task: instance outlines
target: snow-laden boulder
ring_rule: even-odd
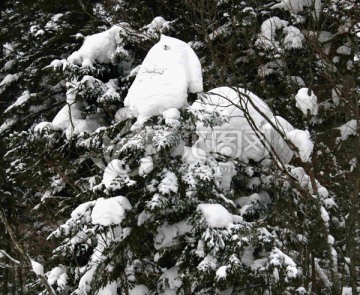
[[[172,108],[180,109],[187,104],[187,100],[188,92],[193,93],[201,92],[203,88],[201,66],[199,59],[189,45],[182,41],[168,36],[162,35],[160,41],[151,48],[143,62],[124,102],[125,107],[128,107],[137,120],[133,127],[133,130],[142,126],[143,123],[153,116],[158,115],[162,115],[165,110]]]

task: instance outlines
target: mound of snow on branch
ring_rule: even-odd
[[[201,212],[204,217],[205,221],[209,227],[215,228],[226,227],[234,223],[240,222],[243,221],[242,216],[232,215],[226,208],[219,204],[199,204],[197,208],[197,210]]]
[[[137,120],[133,127],[133,130],[140,127],[151,117],[157,115],[162,115],[164,111],[170,108],[180,109],[186,105],[188,92],[193,93],[201,92],[203,90],[201,66],[199,59],[189,45],[180,40],[162,35],[160,41],[151,48],[143,62],[124,102],[125,107],[128,107]]]
[[[359,123],[360,122],[354,119],[349,121],[343,125],[337,128],[336,129],[340,130],[341,134],[341,140],[347,140],[349,137],[350,136],[358,134]]]
[[[74,52],[68,57],[67,61],[74,64],[84,67],[92,67],[94,62],[103,63],[111,63],[113,55],[116,51],[118,44],[120,44],[122,40],[120,34],[124,29],[117,25],[116,25],[107,30],[103,32],[92,35],[86,37],[84,42],[80,49]]]
[[[263,22],[261,26],[261,32],[258,38],[255,43],[257,46],[266,50],[275,50],[280,54],[283,50],[281,44],[287,49],[291,49],[302,48],[302,43],[305,38],[298,28],[292,26],[288,26],[288,22],[280,19],[279,17],[271,17]],[[284,35],[284,39],[280,42],[276,40],[278,40],[277,31],[282,29]]]
[[[129,210],[132,208],[130,203],[126,197],[120,196],[109,198],[110,199],[99,198],[96,202],[91,215],[92,220],[92,224],[98,224],[103,226],[107,226],[121,223],[121,222],[125,216],[125,210]]]
[[[231,158],[236,158],[244,162],[248,162],[249,160],[260,161],[266,157],[268,157],[270,152],[275,153],[278,159],[285,163],[289,162],[294,154],[285,142],[283,138],[285,133],[295,129],[286,120],[278,116],[274,116],[267,104],[261,99],[254,94],[241,88],[235,89],[228,87],[221,87],[212,90],[200,100],[197,100],[191,107],[193,111],[205,111],[209,113],[217,112],[222,116],[228,118],[228,121],[220,126],[214,126],[213,128],[205,127],[200,121],[197,126],[197,132],[199,139],[195,145],[199,148],[211,153],[218,154]]]
[[[298,107],[302,112],[306,117],[308,111],[310,115],[317,115],[318,111],[318,108],[317,97],[312,91],[307,88],[300,88],[298,92],[295,97],[296,103],[296,107]]]

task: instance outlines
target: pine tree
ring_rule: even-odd
[[[51,234],[48,240],[57,245],[50,261],[44,249],[34,249],[38,241],[20,240],[33,258],[45,263],[46,277],[57,294],[341,294],[358,289],[358,248],[358,113],[358,4],[354,1],[233,1],[202,0],[173,3],[169,1],[67,2],[57,4],[8,2],[2,8],[2,45],[0,94],[4,113],[1,129],[4,154],[1,206],[12,226],[25,219],[26,228],[20,228],[18,239],[26,231],[32,238],[37,230]],[[189,77],[200,70],[188,46],[192,47],[201,61],[204,92]],[[171,70],[165,62],[177,65],[165,84],[156,76]],[[22,293],[23,282],[14,281],[13,292]],[[185,45],[159,34],[170,35],[189,43]],[[19,258],[5,241],[6,253]],[[7,281],[14,270],[6,269],[2,274]],[[14,20],[19,24],[19,30],[10,30]],[[10,283],[3,284],[4,293],[9,292]]]

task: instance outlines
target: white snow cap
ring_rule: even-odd
[[[313,142],[311,140],[309,131],[307,131],[295,129],[286,133],[286,137],[298,148],[300,159],[304,162],[308,162],[311,160],[311,156],[314,146]]]
[[[236,215],[232,215],[226,208],[219,204],[198,204],[197,208],[202,214],[203,215],[208,226],[213,228],[226,227],[236,222],[240,222],[242,221],[242,217]]]
[[[162,35],[160,41],[152,47],[145,58],[124,102],[125,107],[129,107],[134,116],[138,119],[134,126],[134,129],[138,128],[151,117],[157,115],[161,115],[166,110],[170,108],[180,109],[187,104],[187,92],[195,93],[203,91],[201,65],[199,59],[189,45],[182,41],[168,36]]]
[[[31,259],[31,263],[33,272],[37,275],[39,276],[43,276],[44,274],[44,267],[39,263]]]
[[[92,133],[101,126],[101,117],[97,113],[84,118],[81,111],[82,107],[80,103],[74,103],[72,104],[66,104],[58,113],[53,120],[51,124],[46,125],[46,127],[51,128],[55,130],[61,130],[65,132],[67,139],[73,138],[73,135],[78,135],[85,131],[91,134]],[[34,128],[39,129],[39,125]]]
[[[129,210],[132,208],[130,203],[126,197],[120,196],[109,198],[110,199],[99,198],[96,202],[91,215],[92,220],[92,224],[99,224],[105,226],[122,223],[121,222],[125,216],[125,210]]]
[[[312,91],[307,88],[300,88],[298,92],[295,97],[296,103],[296,107],[297,107],[301,110],[304,115],[307,115],[308,110],[310,114],[311,115],[317,115],[318,113],[318,108],[317,99],[316,95]]]
[[[250,158],[255,161],[259,161],[270,155],[268,146],[270,143],[275,152],[284,163],[288,163],[291,159],[293,155],[290,149],[285,142],[282,137],[271,125],[267,119],[269,119],[283,134],[294,129],[286,120],[278,116],[274,116],[267,104],[261,99],[251,92],[241,88],[235,89],[228,87],[221,87],[209,91],[209,93],[200,100],[197,100],[192,106],[193,110],[204,110],[210,113],[217,112],[221,115],[229,117],[229,121],[219,126],[214,126],[212,129],[204,127],[200,122],[197,127],[197,132],[199,139],[195,145],[205,151],[223,155],[232,158],[237,158],[244,162],[248,162]],[[248,120],[247,116],[252,120],[254,125],[264,134],[263,143],[258,137]],[[260,112],[255,109],[256,107]]]
[[[4,111],[4,113],[8,112],[15,107],[20,106],[24,104],[30,99],[30,94],[27,90],[23,92],[21,96],[17,98],[17,100]]]
[[[359,127],[359,123],[360,121],[354,119],[349,121],[340,127],[334,128],[340,130],[341,134],[341,140],[346,140],[350,137],[348,136],[356,135],[358,132]]]
[[[84,42],[80,49],[72,53],[68,58],[68,62],[81,66],[86,67],[92,67],[93,62],[104,63],[110,63],[112,57],[116,50],[117,46],[121,41],[120,33],[123,29],[119,26],[115,25],[108,30],[86,37]]]
[[[149,293],[149,289],[144,285],[138,285],[136,286],[132,289],[131,290],[129,294],[132,295],[148,295]]]
[[[113,159],[107,166],[104,171],[102,183],[105,184],[106,187],[110,186],[112,182],[116,177],[121,176],[127,176],[130,170],[128,166],[126,166],[124,162],[118,159]]]
[[[7,75],[6,75],[4,79],[0,82],[0,87],[14,82],[18,80],[19,78],[19,74],[9,74]]]

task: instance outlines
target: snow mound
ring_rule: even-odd
[[[96,203],[92,211],[91,217],[92,219],[92,224],[98,224],[103,226],[107,226],[121,223],[121,222],[125,216],[125,210],[129,210],[132,208],[130,203],[126,197],[120,196],[107,199],[101,198],[97,199]]]
[[[180,109],[187,104],[187,92],[195,93],[203,90],[201,66],[199,59],[189,45],[182,41],[168,36],[162,35],[160,41],[151,48],[143,62],[124,102],[125,107],[128,107],[137,120],[132,129],[138,128],[151,117],[157,115],[162,115],[164,111],[170,108]]]
[[[149,293],[149,289],[144,285],[138,285],[132,289],[131,290],[129,294],[132,295],[148,295]]]
[[[260,209],[260,208],[265,206],[266,207],[271,203],[271,199],[269,195],[266,191],[260,191],[259,193],[255,193],[249,196],[245,196],[238,198],[235,202],[241,207],[240,211],[240,215],[243,216],[254,211],[255,210]]]
[[[287,132],[294,130],[293,126],[283,118],[279,116],[275,116],[270,122],[277,128],[275,128],[269,123],[263,126],[262,130],[263,130],[266,138],[266,142],[269,147],[270,152],[276,154],[275,159],[279,159],[282,163],[286,164],[290,162],[294,154],[292,150],[285,141],[283,137]]]
[[[20,106],[24,104],[30,99],[30,95],[29,91],[24,91],[20,97],[11,105],[4,111],[4,113],[8,112],[15,107],[16,107]]]
[[[103,121],[101,116],[98,114],[92,114],[85,117],[82,113],[84,106],[82,103],[78,102],[74,103],[65,105],[57,114],[54,118],[52,122],[42,122],[35,126],[34,130],[37,132],[41,132],[43,129],[47,128],[51,130],[59,130],[64,132],[68,140],[72,138],[75,135],[79,135],[84,132],[91,134],[101,126]]]
[[[121,176],[127,176],[128,174],[130,169],[124,164],[124,162],[118,159],[114,159],[109,163],[105,169],[103,176],[102,182],[106,187],[110,186],[112,182],[116,177]]]
[[[74,52],[68,57],[67,61],[74,64],[84,67],[92,67],[94,62],[103,63],[111,63],[113,55],[116,51],[118,44],[120,44],[122,40],[120,34],[124,29],[117,25],[116,25],[105,31],[86,37],[84,42],[80,49]]]
[[[303,162],[308,162],[311,160],[311,156],[314,146],[313,142],[311,140],[309,131],[305,131],[296,129],[295,130],[287,132],[286,135],[287,137],[298,149],[299,154],[300,158]]]
[[[358,133],[359,123],[357,120],[354,119],[349,121],[343,125],[337,128],[336,129],[340,130],[341,134],[341,140],[346,140],[350,137],[349,136],[355,135]]]
[[[117,289],[118,287],[116,281],[115,281],[108,283],[106,286],[102,287],[97,291],[96,295],[112,295],[117,294]]]
[[[49,274],[48,275],[48,281],[50,285],[54,285],[59,280],[62,275],[66,273],[66,268],[61,266],[58,266],[51,270]]]
[[[304,9],[304,7],[311,7],[313,4],[313,0],[281,0],[281,2],[272,6],[271,5],[271,9],[279,8],[284,10],[289,11],[295,14],[303,11]]]
[[[280,19],[279,17],[271,17],[263,22],[261,26],[261,32],[256,40],[255,45],[266,50],[271,50],[275,49],[278,53],[283,51],[282,47],[280,44],[281,42],[286,49],[291,49],[302,48],[302,43],[305,38],[298,28],[292,26],[288,26],[288,22]],[[282,29],[284,35],[284,39],[280,42],[276,40],[278,40],[277,31]]]
[[[238,222],[242,220],[242,218],[238,216],[234,215],[231,214],[226,208],[219,204],[200,204],[197,206],[197,210],[201,212],[204,217],[206,222],[209,227],[215,228],[226,227],[234,223],[234,222]]]
[[[153,170],[154,166],[153,160],[151,156],[148,156],[140,159],[139,174],[140,176],[144,176],[148,174]]]
[[[44,274],[44,269],[43,265],[42,265],[39,263],[31,259],[31,263],[32,269],[35,274],[39,276],[43,276]]]
[[[318,113],[318,108],[317,97],[311,90],[309,95],[309,89],[307,88],[300,88],[298,92],[295,97],[296,103],[296,107],[298,107],[305,116],[309,110],[310,115],[317,115]]]
[[[4,79],[0,82],[0,87],[14,82],[18,80],[20,76],[18,75],[20,74],[10,74],[6,75]]]
[[[170,22],[165,20],[163,17],[159,16],[153,19],[151,23],[146,26],[145,27],[147,34],[151,35],[155,35],[157,33],[162,33],[170,28]]]
[[[291,160],[293,153],[283,139],[283,134],[294,129],[286,120],[278,116],[274,116],[267,104],[261,99],[254,94],[241,88],[235,89],[228,87],[221,87],[212,90],[200,100],[197,100],[191,107],[193,111],[203,110],[211,114],[217,112],[220,116],[227,117],[228,121],[220,126],[214,126],[213,128],[205,127],[200,121],[197,126],[197,132],[199,139],[195,145],[207,152],[223,155],[230,158],[237,158],[245,163],[250,160],[259,161],[269,156],[269,151],[275,152],[281,161],[287,163]],[[254,127],[258,128],[259,132],[254,132]],[[268,120],[273,124],[276,128],[272,127]]]
[[[157,232],[157,234],[154,240],[155,240],[155,249],[159,250],[167,247],[171,247],[174,243],[175,238],[179,236],[183,235],[191,231],[192,227],[186,220],[173,224],[168,224],[166,223],[158,227]]]

